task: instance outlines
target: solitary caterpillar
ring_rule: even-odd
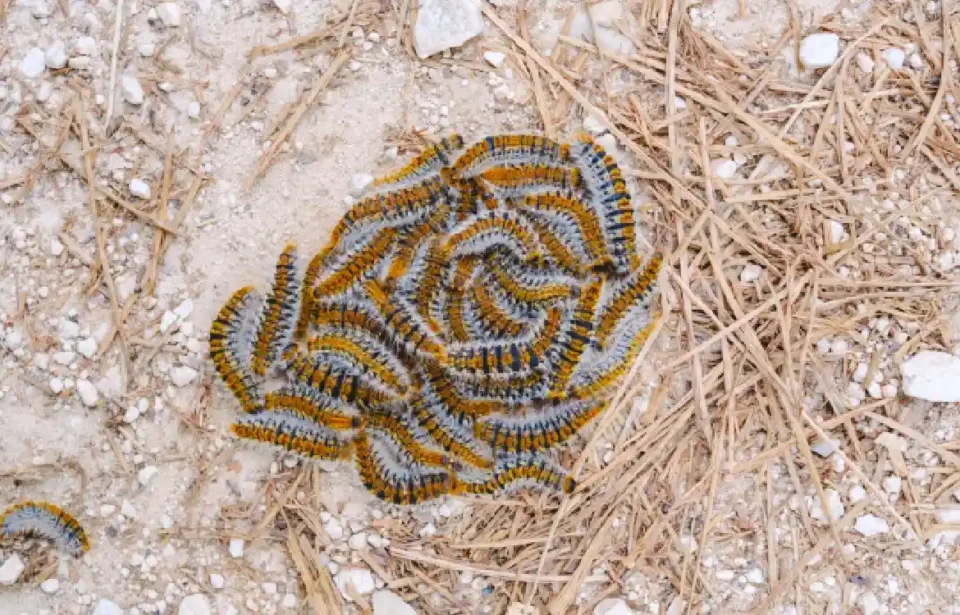
[[[61,552],[77,557],[89,550],[90,544],[86,533],[73,516],[56,506],[45,502],[25,501],[9,507],[0,519],[0,535],[7,537],[18,535],[34,535],[53,541]]]

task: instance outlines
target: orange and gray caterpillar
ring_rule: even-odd
[[[476,481],[465,480],[458,483],[456,492],[463,493],[486,495],[511,492],[524,488],[540,489],[567,494],[572,494],[576,487],[576,481],[553,462],[543,456],[526,454],[506,456],[499,461],[488,478]]]
[[[249,366],[254,338],[254,329],[263,301],[252,287],[244,287],[234,292],[218,313],[211,326],[209,334],[209,350],[217,373],[239,402],[244,412],[251,412],[260,408],[262,395],[261,384],[253,375]]]
[[[263,307],[253,351],[252,370],[257,376],[264,376],[269,368],[273,366],[283,352],[290,344],[294,335],[300,307],[300,283],[296,247],[290,243],[283,251],[276,266],[273,285]]]
[[[394,188],[402,184],[420,180],[434,173],[447,166],[451,163],[451,154],[463,148],[464,142],[461,136],[455,133],[442,139],[437,143],[426,148],[409,162],[397,171],[375,179],[372,185],[377,189]]]
[[[595,345],[602,349],[605,345],[614,327],[623,320],[625,314],[634,306],[646,304],[656,287],[656,283],[662,264],[662,257],[659,253],[655,253],[643,268],[637,268],[630,277],[618,284],[614,289],[609,299],[600,306],[601,311],[598,320],[597,332],[594,341]]]
[[[505,197],[514,197],[523,196],[529,193],[555,189],[570,190],[578,187],[581,183],[581,171],[577,167],[555,166],[538,163],[532,164],[514,164],[487,168],[479,174],[480,178],[491,185]]]
[[[391,459],[375,437],[362,430],[356,438],[356,465],[361,481],[368,490],[382,500],[400,505],[418,504],[452,492],[456,480],[450,472],[422,470],[414,466],[402,465]]]
[[[518,416],[502,414],[494,414],[480,418],[474,424],[474,433],[478,440],[485,442],[496,451],[504,451],[517,454],[541,452],[565,443],[598,415],[605,408],[605,403],[592,400],[575,400],[560,402],[537,411],[530,411]]]
[[[338,437],[335,433],[294,413],[281,411],[262,411],[246,415],[231,425],[231,431],[238,437],[244,440],[272,445],[307,459],[348,461],[352,455],[352,441]]]
[[[519,134],[521,135],[504,135],[487,137],[470,147],[452,164],[451,171],[457,176],[468,176],[473,172],[489,164],[516,163],[523,163],[563,165],[570,161],[570,146],[541,136]]]
[[[30,535],[44,538],[53,542],[61,552],[77,557],[88,551],[90,547],[89,539],[83,528],[73,516],[55,505],[46,502],[34,501],[25,501],[9,506],[0,518],[0,536],[8,538],[18,535]]]
[[[612,257],[612,264],[621,275],[627,273],[635,266],[637,257],[636,248],[635,211],[622,172],[614,159],[597,143],[589,139],[582,139],[573,150],[573,157],[580,171],[585,190],[591,204],[602,222],[602,231]]]

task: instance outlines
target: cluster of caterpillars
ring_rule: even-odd
[[[354,462],[365,487],[385,501],[408,505],[451,493],[489,494],[529,487],[572,493],[575,482],[551,455],[604,409],[605,394],[630,365],[652,325],[649,307],[661,261],[657,254],[644,264],[637,255],[635,212],[623,175],[612,157],[587,137],[566,145],[534,135],[491,136],[469,147],[455,134],[426,149],[399,171],[375,181],[370,192],[340,219],[328,244],[301,269],[295,246],[287,246],[279,259],[271,289],[265,297],[249,286],[235,292],[220,311],[210,330],[210,350],[217,372],[247,413],[231,426],[238,437],[269,444],[306,458]]]

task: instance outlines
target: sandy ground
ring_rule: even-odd
[[[30,542],[0,541],[0,563],[17,554],[28,567],[11,586],[0,587],[0,613],[146,614],[359,612],[371,603],[376,615],[400,613],[374,601],[366,582],[399,595],[420,613],[505,612],[510,604],[533,602],[535,613],[566,586],[576,565],[562,548],[549,568],[562,577],[530,599],[530,586],[472,571],[450,572],[450,544],[479,540],[478,518],[508,527],[521,517],[460,501],[438,502],[409,512],[385,508],[361,490],[353,472],[325,466],[307,473],[269,451],[235,446],[226,429],[237,410],[207,362],[205,332],[222,301],[238,286],[265,282],[285,241],[314,252],[348,206],[350,178],[390,168],[414,149],[413,126],[435,135],[457,130],[469,140],[486,134],[541,128],[533,87],[509,42],[491,23],[450,61],[420,62],[397,40],[397,6],[361,3],[343,40],[354,56],[297,125],[283,153],[248,190],[243,186],[276,128],[336,57],[339,29],[318,45],[247,61],[251,48],[287,40],[349,15],[351,2],[294,3],[286,15],[267,2],[180,2],[181,24],[172,28],[150,14],[152,2],[128,4],[115,39],[115,4],[0,0],[0,195],[0,296],[0,505],[36,498],[56,502],[80,518],[94,546],[81,560],[62,559]],[[658,522],[648,501],[612,524],[628,534],[605,542],[562,613],[698,613],[957,613],[957,551],[934,530],[917,546],[901,531],[870,538],[816,521],[817,495],[802,449],[784,447],[793,462],[737,468],[784,440],[757,436],[773,426],[750,419],[716,424],[730,431],[722,479],[664,471],[679,502],[689,490],[699,502],[675,517],[668,506],[658,510],[672,531],[663,548],[617,550],[631,540],[640,546]],[[848,424],[868,449],[847,448],[899,512],[927,529],[959,519],[932,515],[934,505],[950,499],[958,424],[954,406],[901,398],[891,416],[914,431],[902,453],[887,455],[875,441],[889,426],[870,418]],[[951,296],[941,289],[853,324],[835,318],[817,339],[850,339],[850,349],[824,348],[829,393],[804,377],[804,404],[825,418],[829,394],[845,396],[856,368],[901,331],[932,336],[947,350],[958,340]],[[843,10],[844,34],[861,35],[881,7],[806,0],[768,7],[763,3],[720,0],[688,7],[689,25],[713,36],[745,62],[778,47],[795,9],[804,35]],[[96,176],[150,220],[101,200],[99,217],[111,280],[90,274],[99,257],[84,175],[68,168],[81,160],[81,136],[70,133],[59,154],[46,154],[69,111],[83,106],[91,131]],[[653,397],[665,413],[692,388],[689,371],[667,381],[657,370],[688,350],[673,319],[652,354],[631,418],[642,415]],[[921,274],[932,280],[951,280],[953,264],[938,260],[960,221],[955,189],[937,193],[938,209],[899,221],[904,241],[916,241],[910,225],[936,229]],[[317,562],[315,583],[331,583],[339,604],[317,606],[287,543],[293,518],[276,512],[290,498],[320,513],[305,544]],[[815,460],[828,490],[854,511],[863,481],[839,455]],[[550,1],[530,12],[531,40],[542,49],[551,48],[572,4]],[[18,67],[33,47],[45,49],[61,40],[77,66],[26,79]],[[154,215],[173,224],[184,207],[190,208],[158,260],[154,294],[141,284],[157,255]],[[517,554],[472,553],[460,562],[482,570],[531,564]],[[636,185],[652,242],[672,231],[642,185]],[[614,90],[663,101],[663,88],[641,78],[615,76]],[[790,44],[776,58],[783,81],[815,82],[817,77],[797,71]],[[174,148],[169,209],[159,214],[168,133]],[[429,552],[437,561],[406,569],[390,544]],[[120,309],[130,302],[123,339],[113,340],[113,285]],[[584,128],[582,111],[571,105],[558,130],[566,137]],[[842,548],[822,547],[804,532],[811,523],[820,537],[843,532]],[[137,74],[145,100],[131,105],[122,79]],[[118,61],[112,122],[106,125],[115,41]],[[940,1],[928,3],[926,21],[939,40]],[[596,85],[607,61],[592,59],[580,70]],[[148,200],[130,196],[129,181],[142,178],[152,189]],[[509,51],[507,64],[497,69],[482,58],[485,50]],[[577,536],[601,533],[600,522],[585,516]],[[590,455],[591,468],[611,465],[602,448]],[[664,293],[681,318],[681,294],[673,288]],[[627,147],[617,153],[626,166],[642,168]],[[887,506],[874,502],[869,511],[894,523]],[[906,175],[899,177],[904,200],[915,199]],[[513,15],[517,3],[497,2],[501,17]],[[89,403],[80,396],[83,381],[97,389]],[[748,259],[726,263],[736,280]],[[634,15],[650,15],[652,3],[634,3]],[[737,413],[711,396],[711,411]],[[89,55],[76,51],[87,35],[95,48]],[[651,484],[643,497],[660,503],[659,488]],[[790,489],[792,475],[799,472],[803,493]],[[34,175],[37,183],[23,194],[24,177]],[[895,365],[884,363],[888,381],[897,377]],[[918,10],[913,2],[883,11]],[[849,232],[859,217],[840,219]],[[190,203],[199,171],[205,179]],[[903,474],[897,489],[885,479]],[[776,607],[764,602],[776,590]]]

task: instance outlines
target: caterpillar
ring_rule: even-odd
[[[497,463],[490,477],[480,481],[463,480],[458,482],[456,492],[483,495],[489,495],[517,490],[523,487],[536,488],[569,494],[576,489],[576,481],[551,462],[542,456],[522,454],[522,455],[509,456]]]
[[[463,148],[464,142],[461,136],[455,133],[442,139],[437,143],[426,148],[409,162],[400,169],[392,173],[375,179],[373,185],[376,189],[393,188],[400,184],[419,180],[433,173],[450,164],[452,153]]]
[[[537,191],[547,189],[560,189],[569,190],[581,185],[581,171],[576,167],[571,168],[534,163],[536,164],[516,164],[492,167],[481,172],[479,177],[499,190],[506,197],[524,195],[532,190]]]
[[[333,398],[325,397],[309,387],[297,384],[292,384],[267,393],[264,400],[264,409],[270,411],[291,413],[335,431],[357,429],[363,426],[364,422],[363,418],[359,416],[348,414],[345,406]]]
[[[78,557],[90,549],[90,541],[84,529],[74,517],[62,509],[50,503],[38,501],[25,501],[9,506],[0,518],[0,535],[8,538],[18,535],[34,535],[52,541],[61,552]]]
[[[216,370],[221,379],[236,398],[245,412],[252,412],[260,407],[261,387],[247,368],[253,343],[253,324],[259,313],[262,299],[252,287],[243,287],[233,293],[221,309],[211,325],[209,336],[209,351]]]
[[[602,291],[604,280],[602,276],[596,274],[591,281],[581,292],[571,320],[564,326],[559,342],[553,347],[556,355],[549,396],[553,398],[562,396],[568,382],[583,353],[589,345],[594,325],[595,316],[594,312]]]
[[[487,163],[534,162],[545,164],[564,164],[570,161],[571,147],[543,137],[532,135],[503,135],[487,137],[469,148],[452,164],[451,171],[457,176],[464,176]]]
[[[349,460],[352,455],[352,441],[339,438],[319,425],[310,422],[293,413],[278,411],[264,411],[246,415],[231,425],[231,431],[238,437],[245,440],[272,445],[307,459],[343,461]]]
[[[254,348],[252,363],[252,371],[259,376],[264,376],[268,368],[272,366],[281,353],[290,343],[294,334],[299,310],[299,290],[300,282],[297,271],[297,254],[295,246],[289,244],[283,251],[276,266],[273,288],[267,297],[261,316]]]
[[[595,343],[601,350],[615,325],[623,320],[624,314],[632,307],[647,300],[655,288],[656,281],[662,265],[662,256],[656,252],[642,269],[637,269],[632,276],[615,288],[610,299],[602,305],[595,338]]]
[[[329,327],[320,330],[308,340],[307,349],[314,353],[321,352],[338,354],[361,373],[370,375],[399,396],[405,395],[410,386],[410,378],[404,365],[383,343],[363,330],[341,327],[337,328]]]
[[[417,504],[451,492],[455,484],[450,472],[423,472],[409,466],[405,467],[391,461],[375,444],[375,440],[365,431],[361,431],[356,438],[356,466],[362,482],[368,490],[382,500],[401,505]]]
[[[559,403],[538,411],[528,412],[521,416],[511,416],[496,414],[483,417],[474,423],[474,434],[478,440],[485,442],[496,451],[503,451],[520,454],[540,452],[564,443],[600,413],[604,407],[604,403],[591,400],[574,400]]]

